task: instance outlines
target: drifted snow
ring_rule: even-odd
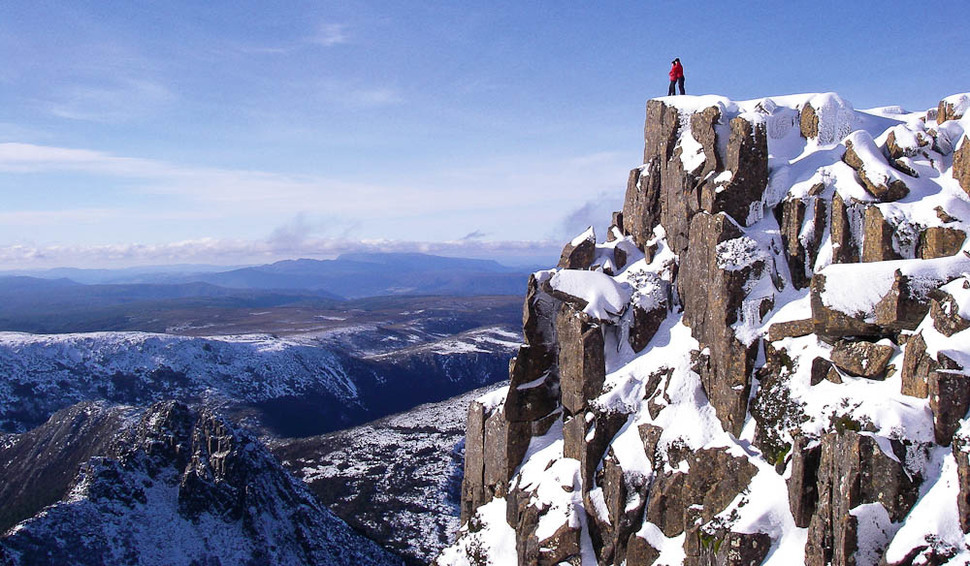
[[[553,289],[588,302],[583,311],[594,319],[605,320],[614,319],[622,313],[630,299],[633,291],[632,287],[627,284],[619,283],[613,278],[603,273],[590,271],[565,269],[554,273],[550,280],[550,284]]]
[[[896,271],[907,277],[911,288],[916,293],[925,292],[966,272],[970,272],[970,257],[961,253],[954,256],[927,260],[900,260],[865,263],[841,264],[832,264],[819,272],[825,276],[825,287],[821,296],[823,304],[828,307],[849,314],[865,314],[868,322],[874,321],[874,310],[876,305],[891,289]]]

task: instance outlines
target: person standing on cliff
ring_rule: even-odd
[[[684,80],[685,82],[684,71],[679,58],[675,58],[672,62],[672,66],[669,74],[670,82],[668,92],[668,96],[675,95],[675,85],[679,87],[679,91],[681,95],[685,94]]]

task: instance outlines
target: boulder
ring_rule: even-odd
[[[962,118],[970,105],[970,96],[965,94],[949,96],[940,101],[937,112],[937,123],[941,124],[946,121],[951,120],[958,120]]]
[[[800,126],[800,132],[802,136],[807,139],[814,139],[818,138],[819,132],[819,115],[809,101],[802,107],[799,120]]]
[[[930,301],[929,312],[933,322],[933,327],[942,334],[949,337],[970,327],[970,320],[963,318],[960,314],[960,306],[954,297],[941,289],[937,289],[930,294]],[[964,285],[970,284],[968,280],[964,279]]]
[[[613,241],[617,239],[615,235],[617,231],[621,236],[624,232],[623,214],[622,211],[613,211],[612,218],[611,228],[608,234],[608,241]],[[633,171],[631,171],[631,176],[633,176]],[[638,172],[638,169],[633,170]]]
[[[932,139],[925,131],[919,130],[914,131],[902,124],[891,129],[886,140],[886,149],[891,160],[896,160],[906,157],[914,157],[918,155],[924,147],[928,147],[932,145]]]
[[[921,332],[913,336],[907,341],[904,351],[903,365],[901,375],[901,393],[907,395],[919,398],[928,398],[928,383],[929,375],[940,367],[938,362],[931,356],[927,354],[925,341]]]
[[[596,247],[596,236],[591,226],[583,233],[578,236],[565,246],[562,252],[560,260],[557,267],[567,269],[588,269],[592,263],[595,257]]]
[[[860,130],[855,132],[844,141],[846,148],[843,161],[857,172],[860,182],[867,192],[880,201],[885,202],[900,200],[909,194],[909,189],[903,178],[887,161],[868,133]]]
[[[581,565],[581,529],[566,523],[559,528],[549,537],[539,542],[537,566],[556,566],[564,563]]]
[[[662,323],[666,318],[669,310],[668,297],[670,293],[670,284],[653,274],[644,274],[643,280],[638,282],[631,302],[633,306],[630,322],[628,340],[635,353],[643,350],[654,336]]]
[[[659,557],[659,551],[643,538],[633,534],[629,539],[627,544],[626,561],[626,566],[652,566]]]
[[[768,334],[768,341],[772,342],[790,337],[797,337],[806,336],[812,333],[814,329],[814,325],[812,319],[801,319],[796,320],[774,323],[769,327]]]
[[[827,306],[823,298],[827,282],[827,276],[823,273],[818,273],[813,276],[811,287],[811,302],[812,318],[815,329],[815,333],[824,338],[836,339],[846,336],[881,336],[885,334],[885,330],[878,325],[868,321],[869,313],[859,312],[844,312],[836,308]]]
[[[800,132],[804,138],[816,140],[819,145],[828,145],[838,143],[852,130],[854,115],[852,105],[833,93],[823,93],[815,96],[801,107],[800,114]]]
[[[955,433],[960,426],[960,421],[965,417],[970,406],[970,376],[955,370],[937,370],[930,372],[928,380],[928,390],[931,410],[933,414],[934,428],[934,436],[937,443],[945,446],[949,445]]]
[[[645,520],[654,524],[669,538],[677,536],[684,532],[685,526],[684,517],[686,508],[691,504],[687,498],[685,492],[686,474],[681,472],[669,472],[655,479],[651,487],[645,515]]]
[[[850,374],[871,379],[883,379],[889,361],[895,352],[895,347],[887,345],[883,345],[861,340],[857,341],[840,340],[835,345],[831,353],[831,361],[842,370]]]
[[[713,536],[700,546],[696,564],[700,566],[758,566],[765,560],[771,548],[772,540],[770,536],[764,533],[741,533],[730,531],[723,534]],[[688,564],[692,557],[688,556]]]
[[[898,268],[893,274],[893,284],[887,293],[875,304],[875,324],[890,331],[907,330],[915,330],[929,311],[930,305],[924,290],[919,286],[914,287],[910,277],[903,274]]]
[[[966,239],[966,233],[962,230],[952,228],[937,226],[927,228],[921,233],[917,253],[918,257],[922,259],[930,259],[942,257],[947,257],[955,255],[962,249],[963,244]]]
[[[831,361],[821,357],[814,357],[812,364],[810,382],[812,386],[819,384],[824,380],[828,380],[838,384],[841,380]]]

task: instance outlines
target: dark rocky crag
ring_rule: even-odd
[[[259,442],[233,430],[227,422],[205,409],[197,410],[171,400],[142,409],[87,402],[57,412],[47,423],[28,433],[7,437],[0,450],[0,496],[4,500],[0,544],[0,562],[15,564],[400,564],[400,560],[348,527],[314,499],[300,482],[292,478]]]
[[[970,124],[959,112],[967,106],[967,94],[946,98],[937,117],[858,112],[835,94],[734,103],[717,97],[650,100],[646,110],[644,164],[630,173],[623,210],[615,214],[606,243],[596,245],[589,232],[566,246],[557,269],[533,274],[523,312],[524,343],[511,363],[508,392],[479,399],[469,407],[459,540],[438,558],[438,564],[517,560],[518,564],[762,564],[941,564],[970,556],[970,546],[935,531],[946,521],[970,533],[970,426],[964,418],[970,405],[970,315],[970,256],[963,251],[970,214],[966,142],[959,142]],[[934,522],[921,519],[938,511],[919,499],[948,483],[959,484],[959,499]]]

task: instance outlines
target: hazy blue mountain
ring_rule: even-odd
[[[402,294],[431,295],[524,295],[529,268],[511,268],[489,260],[451,258],[421,254],[354,253],[342,255],[334,260],[319,260],[303,259],[282,261],[267,265],[232,270],[220,273],[196,274],[193,279],[229,288],[262,289],[293,289],[323,291],[346,298]]]

